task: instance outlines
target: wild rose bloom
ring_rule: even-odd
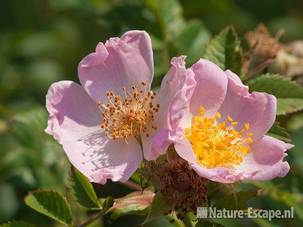
[[[194,74],[196,85],[189,93],[189,98],[187,107],[180,110],[177,118],[171,126],[167,137],[169,141],[173,142],[177,153],[184,159],[188,161],[190,165],[200,176],[217,182],[230,183],[242,180],[269,180],[278,177],[284,177],[288,172],[290,168],[288,163],[282,159],[286,156],[285,151],[293,146],[283,142],[270,136],[265,135],[272,126],[275,120],[276,112],[276,98],[272,95],[260,92],[255,92],[249,93],[248,87],[243,84],[237,75],[228,70],[224,72],[216,65],[209,61],[201,59],[186,71],[190,73]],[[179,103],[175,102],[170,105],[169,111],[174,112]],[[178,115],[175,113],[168,119],[174,118]]]
[[[104,184],[109,179],[116,181],[126,181],[138,167],[143,158],[142,147],[145,159],[151,160],[164,153],[167,145],[161,143],[161,147],[157,146],[163,135],[168,133],[167,110],[168,103],[176,99],[178,103],[183,101],[184,94],[190,85],[188,81],[193,80],[193,76],[187,76],[186,68],[180,69],[179,60],[173,59],[171,69],[163,80],[159,93],[155,95],[150,89],[153,76],[153,56],[150,37],[143,31],[129,31],[120,38],[110,38],[105,44],[99,43],[96,48],[95,52],[88,55],[79,63],[78,73],[81,86],[71,81],[61,81],[51,85],[46,97],[46,107],[49,113],[49,118],[46,132],[52,135],[63,147],[71,163],[92,181]],[[160,139],[154,137],[157,131]],[[152,143],[155,139],[158,143]]]

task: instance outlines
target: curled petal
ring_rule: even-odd
[[[174,142],[175,150],[184,160],[188,161],[190,165],[197,173],[200,176],[216,182],[227,183],[232,183],[244,180],[269,180],[278,177],[283,177],[289,172],[289,164],[283,160],[286,155],[285,151],[293,146],[273,138],[264,135],[270,128],[275,120],[276,108],[276,100],[274,96],[265,93],[257,92],[249,93],[248,87],[243,84],[237,75],[228,70],[223,77],[224,72],[214,66],[213,64],[206,61],[200,61],[191,68],[194,73],[197,85],[191,99],[191,106],[188,112],[184,111],[183,118],[179,127],[174,128],[175,133]],[[196,159],[192,146],[189,141],[184,138],[184,128],[189,127],[191,123],[192,116],[197,114],[197,110],[201,105],[205,108],[206,114],[211,115],[218,111],[222,114],[221,120],[226,120],[229,116],[238,123],[233,126],[240,131],[246,123],[249,123],[249,131],[253,133],[253,142],[251,146],[252,151],[246,155],[243,161],[240,165],[232,167],[224,167],[208,168],[199,163]],[[220,77],[208,78],[203,76],[212,74],[221,75],[221,77],[228,79],[227,90],[224,90],[224,84],[216,83]],[[207,88],[208,83],[211,84]]]
[[[227,71],[228,79],[229,79],[227,92],[226,97],[219,111],[222,115],[223,120],[230,116],[234,121],[238,122],[237,129],[240,130],[243,128],[244,124],[249,123],[250,127],[249,131],[253,133],[253,137],[255,141],[264,135],[272,126],[275,120],[276,112],[276,98],[272,95],[266,93],[258,92],[254,92],[250,94],[248,91],[248,87],[242,84],[242,83],[238,77],[230,71]]]
[[[224,183],[233,183],[238,181],[249,180],[271,180],[278,177],[284,177],[288,173],[290,168],[288,162],[283,161],[284,157],[288,155],[285,152],[293,147],[293,145],[285,143],[272,137],[268,136],[263,136],[259,141],[255,142],[252,146],[252,152],[247,155],[242,163],[238,166],[232,169],[224,168],[218,168],[208,169],[198,164],[193,164],[192,166],[197,172],[200,176],[205,177],[213,181]]]
[[[236,181],[233,175],[230,174],[229,169],[222,167],[220,167],[209,169],[200,165],[196,163],[195,164],[191,164],[192,169],[194,169],[198,175],[202,177],[210,180],[215,182],[226,183],[232,183]]]
[[[176,119],[179,119],[175,123],[171,129],[170,138],[174,143],[176,151],[181,157],[191,163],[195,163],[195,158],[190,144],[184,137],[184,129],[190,127],[192,118],[192,116],[197,114],[201,105],[206,109],[208,115],[212,115],[217,112],[224,100],[226,94],[227,84],[227,77],[224,72],[217,65],[207,60],[201,59],[188,70],[194,77],[193,85],[190,91],[189,99],[184,101],[189,101],[189,105],[182,105],[182,109],[174,108],[171,107],[170,110],[173,110],[169,114],[177,116]]]
[[[267,165],[272,165],[283,159],[284,155],[285,155],[285,151],[290,149],[294,146],[291,144],[285,143],[282,141],[269,136],[264,136],[259,140],[252,144],[251,148],[253,151],[253,156],[256,162],[260,164]]]
[[[250,179],[259,180],[270,180],[277,177],[284,177],[288,173],[289,169],[289,164],[282,159],[287,155],[285,152],[293,147],[293,145],[285,143],[284,142],[269,136],[264,136],[260,139],[251,145],[252,153],[248,154],[243,162],[240,166],[236,168],[236,174],[241,175],[250,175]]]
[[[190,163],[196,163],[196,159],[194,153],[192,149],[192,146],[189,141],[185,139],[182,139],[175,142],[174,146],[176,151],[179,156]]]
[[[173,65],[171,69],[168,73],[167,80],[163,80],[167,87],[166,88],[164,83],[163,88],[163,93],[159,94],[159,98],[164,97],[172,97],[167,102],[167,113],[168,119],[167,123],[169,131],[169,136],[171,141],[173,141],[175,136],[179,136],[181,128],[180,127],[184,118],[188,112],[190,106],[190,100],[192,97],[196,84],[193,71],[185,68],[185,56],[180,56],[182,57],[172,59],[172,65]],[[166,94],[167,90],[171,90],[170,95]]]
[[[169,133],[167,129],[161,129],[155,132],[154,133],[151,129],[150,131],[150,135],[148,136],[144,135],[141,135],[144,157],[147,160],[156,160],[160,155],[164,154],[171,143],[167,138],[169,138]]]
[[[194,64],[191,68],[195,75],[195,79],[197,84],[193,95],[191,101],[190,111],[193,115],[197,115],[199,110],[200,106],[204,107],[207,115],[212,115],[218,111],[220,107],[224,100],[226,94],[228,81],[227,77],[223,70],[219,68],[216,64],[204,59],[200,59],[197,63]]]
[[[78,71],[80,82],[91,97],[96,101],[106,101],[106,91],[112,91],[118,95],[123,93],[122,87],[130,88],[134,84],[139,84],[144,80],[150,87],[153,76],[153,57],[150,37],[145,31],[130,31],[118,38],[110,38],[105,44],[101,43],[98,44],[95,52],[88,55],[81,61],[78,67]]]
[[[158,114],[156,114],[153,124],[158,130],[149,129],[149,137],[143,136],[142,140],[143,144],[144,155],[147,160],[153,160],[161,154],[165,153],[175,134],[182,118],[188,108],[190,98],[192,94],[195,83],[192,71],[185,68],[185,57],[183,56],[177,58],[173,58],[171,62],[171,68],[162,81],[160,89],[154,101],[161,106]]]
[[[195,170],[198,175],[204,178],[208,179],[212,181],[224,183],[230,183],[232,182],[230,178],[230,173],[229,169],[221,167],[209,169],[199,164],[196,159],[191,145],[188,140],[184,139],[179,139],[175,142],[174,146],[177,153],[181,158],[187,161],[193,170]]]

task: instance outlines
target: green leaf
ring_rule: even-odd
[[[291,119],[289,120],[287,124],[287,128],[291,131],[293,131],[293,132],[301,129],[302,127],[303,129],[303,113],[299,113],[301,114],[297,114],[291,117]]]
[[[172,209],[165,201],[165,200],[164,196],[160,193],[158,193],[160,192],[156,193],[152,201],[151,207],[148,215],[144,223],[146,223],[150,221],[155,218],[159,217],[166,214],[167,213]]]
[[[248,84],[250,91],[257,91],[266,92],[273,95],[277,97],[277,115],[284,115],[302,110],[303,108],[303,90],[301,86],[295,82],[278,75],[265,74],[253,80],[248,81]]]
[[[63,224],[69,225],[72,221],[71,209],[65,198],[60,194],[58,192],[45,190],[40,190],[32,192],[25,197],[25,203],[30,207],[38,212],[43,214]]]
[[[214,204],[215,202],[215,207],[219,209],[219,208],[232,209],[243,209],[247,208],[247,203],[251,198],[255,197],[257,193],[256,190],[252,190],[254,189],[246,191],[234,192],[229,194],[225,194],[218,192],[218,195],[215,196],[217,197],[213,199]],[[224,199],[221,198],[224,197]]]
[[[277,115],[284,115],[300,111],[301,110],[303,110],[303,99],[293,98],[278,98],[277,101]]]
[[[101,209],[102,207],[100,203],[92,185],[88,180],[81,172],[74,168],[72,168],[70,182],[71,180],[71,186],[72,192],[75,198],[79,203],[81,205],[84,207],[91,209]]]
[[[18,140],[23,146],[31,148],[34,147],[36,148],[40,146],[44,140],[42,139],[45,135],[44,131],[45,125],[46,120],[47,122],[47,116],[46,112],[44,108],[39,106],[36,106],[29,109],[22,111],[15,115],[13,119],[14,121],[13,133]]]
[[[174,40],[173,44],[177,50],[178,51],[178,55],[186,55],[188,56],[187,60],[188,64],[192,64],[200,58],[203,52],[204,48],[205,44],[206,45],[210,38],[210,33],[200,21],[192,21],[188,23],[187,23],[185,27],[179,32]]]
[[[227,27],[216,36],[212,39],[206,47],[203,57],[215,63],[220,67],[225,70],[225,69],[229,69],[239,75],[241,75],[242,71],[243,55],[240,41],[233,27]]]
[[[171,215],[168,215],[164,216],[160,216],[155,218],[148,222],[143,224],[144,227],[161,227],[159,226],[168,227],[187,227],[187,226],[183,224],[181,220],[180,220],[175,216]]]
[[[260,227],[279,227],[280,225],[275,224],[271,221],[265,220],[267,219],[254,218],[253,221]]]
[[[274,200],[281,202],[288,206],[290,208],[294,207],[294,212],[296,213],[297,217],[303,220],[303,209],[302,205],[303,199],[303,195],[299,193],[289,192],[285,190],[283,190],[279,188],[272,183],[273,182],[253,182],[256,186],[263,189],[261,195],[266,196],[268,196]]]
[[[248,84],[250,91],[262,91],[275,95],[276,97],[283,98],[303,98],[303,90],[301,86],[294,81],[292,81],[281,76],[276,74],[263,74],[258,77],[258,78],[248,81],[247,85]]]
[[[0,225],[0,227],[34,227],[34,225],[21,221],[14,221],[4,224]]]
[[[291,142],[291,138],[290,135],[285,128],[280,125],[279,122],[275,122],[271,129],[269,130],[268,135],[272,136],[278,139],[282,140],[286,142]]]
[[[15,187],[14,189],[14,185],[2,181],[0,184],[0,220],[7,219],[14,216],[17,213],[18,209],[18,204],[19,206],[18,199],[16,189]],[[4,174],[7,174],[7,172],[4,172]]]
[[[154,193],[150,191],[146,190],[142,192],[141,191],[133,192],[121,198],[115,199],[115,201],[113,205],[108,211],[108,212],[112,212],[111,217],[111,218],[116,219],[121,216],[127,215],[130,214],[142,215],[147,214],[148,209],[150,206],[152,202],[154,195]]]
[[[243,222],[242,219],[238,219],[222,218],[212,218],[210,219],[200,219],[196,226],[197,227],[230,227],[230,226],[234,227],[238,227],[243,226]]]
[[[158,0],[144,0],[145,4],[154,14],[158,21],[161,30],[162,36],[166,41],[171,40],[175,37],[178,32],[183,28],[185,23],[182,16],[182,9],[178,1],[176,0],[164,0],[166,1]]]
[[[202,219],[200,220],[199,220],[196,226],[197,227],[224,227],[224,225],[217,223],[211,220],[205,219],[207,220]]]
[[[197,212],[192,213],[194,212],[187,212],[187,213],[183,219],[182,220],[185,226],[188,227],[196,227],[197,223],[198,223],[198,220],[195,213]]]

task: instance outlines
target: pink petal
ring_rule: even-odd
[[[238,181],[249,180],[270,180],[279,177],[284,177],[288,172],[290,168],[287,162],[280,161],[274,164],[275,165],[263,166],[264,165],[259,166],[254,163],[254,161],[250,161],[253,159],[251,154],[248,154],[245,161],[246,164],[243,163],[240,168],[236,170],[230,169],[224,167],[220,167],[209,169],[197,163],[191,164],[191,167],[196,171],[199,176],[209,179],[209,180],[221,183],[234,183]]]
[[[153,76],[153,56],[150,37],[145,31],[129,31],[120,38],[112,38],[105,42],[105,46],[102,42],[98,44],[95,52],[88,55],[80,62],[78,69],[79,78],[81,83],[90,96],[96,101],[106,101],[106,91],[112,91],[117,95],[122,94],[122,87],[130,88],[134,84],[139,84],[143,81],[146,81],[150,86]]]
[[[46,96],[46,107],[49,113],[48,125],[45,131],[53,136],[59,143],[63,143],[67,141],[71,141],[76,140],[81,137],[95,131],[100,129],[99,125],[101,120],[100,114],[96,104],[89,96],[81,86],[71,81],[61,81],[55,83],[51,85]]]
[[[246,156],[244,160],[239,166],[232,168],[219,167],[210,169],[203,166],[198,163],[197,164],[191,144],[185,139],[180,139],[175,142],[175,149],[180,157],[189,162],[189,165],[196,171],[198,175],[209,180],[222,183],[232,183],[244,180],[270,180],[279,177],[283,177],[289,172],[289,164],[282,159],[286,156],[285,151],[292,148],[293,145],[285,143],[272,137],[266,136],[254,143],[251,147],[253,151]]]
[[[163,129],[155,131],[154,133],[151,129],[149,137],[144,134],[141,135],[144,157],[147,160],[156,160],[160,155],[164,154],[171,143],[167,138],[169,137],[168,132],[168,130]]]
[[[284,155],[285,155],[285,151],[290,149],[294,146],[291,144],[289,144],[275,138],[266,135],[262,137],[262,138],[251,145],[251,149],[253,150],[253,156],[256,162],[260,164],[268,165],[272,165],[283,159]]]
[[[142,159],[141,149],[138,143],[135,139],[130,139],[127,144],[123,141],[118,141],[108,140],[102,132],[100,125],[101,117],[96,104],[85,91],[81,86],[71,81],[61,81],[51,85],[46,97],[46,106],[49,113],[49,118],[48,125],[46,132],[50,134],[63,145],[64,150],[72,164],[77,168],[92,181],[100,183],[105,183],[108,178],[114,181],[123,181],[128,179],[137,168]]]
[[[156,96],[155,101],[156,103],[160,104],[160,110],[152,124],[157,127],[157,130],[150,130],[149,137],[143,135],[142,139],[145,158],[148,160],[154,160],[161,154],[165,153],[172,139],[177,131],[177,128],[188,107],[190,98],[192,94],[195,85],[194,76],[191,70],[187,70],[185,67],[185,57],[183,56],[177,58],[173,58],[171,62],[171,67],[169,71],[162,81],[160,90]]]
[[[224,183],[231,183],[236,182],[236,181],[233,175],[231,175],[229,169],[222,167],[220,167],[209,169],[199,164],[195,163],[193,164],[191,164],[192,169],[194,169],[199,176],[210,180],[215,182]]]
[[[211,115],[217,112],[225,98],[227,86],[227,78],[224,72],[216,65],[210,61],[201,59],[188,70],[189,72],[194,73],[194,78],[196,83],[192,82],[192,87],[190,91],[189,99],[191,96],[190,105],[175,105],[175,111],[171,106],[169,114],[176,117],[177,121],[174,123],[170,133],[170,140],[175,142],[175,148],[178,154],[184,159],[190,162],[194,162],[195,158],[193,152],[189,143],[184,137],[184,128],[190,127],[192,118],[192,116],[197,114],[201,105],[206,109],[207,113]],[[180,106],[183,108],[180,111],[178,108]]]
[[[236,127],[239,131],[243,126],[246,122],[250,124],[250,130],[248,130],[254,134],[254,141],[263,136],[271,127],[275,121],[276,111],[276,98],[272,95],[265,93],[258,92],[254,92],[250,94],[247,86],[243,85],[238,77],[230,71],[226,71],[229,80],[228,84],[228,88],[225,100],[221,107],[219,111],[222,115],[222,119],[224,119],[229,115],[236,121],[240,124]]]
[[[226,168],[221,167],[209,169],[199,164],[196,159],[194,153],[192,149],[192,146],[188,140],[179,138],[175,141],[174,146],[177,153],[181,158],[187,161],[193,170],[195,170],[198,175],[204,178],[206,178],[212,181],[224,183],[231,183],[230,179],[227,178],[230,174],[229,170]]]
[[[125,181],[129,179],[131,175],[135,172],[142,160],[142,154],[140,144],[133,138],[128,140],[128,144],[123,140],[110,140],[99,130],[75,141],[64,143],[63,147],[71,163],[85,175],[90,181],[98,183],[105,184],[108,178],[114,181]]]
[[[241,86],[247,88],[248,88],[248,87],[244,85],[239,77],[234,73],[230,70],[226,70],[225,72],[227,76],[228,79],[233,81],[236,85]]]
[[[170,70],[167,75],[162,82],[160,91],[158,97],[160,104],[166,108],[163,113],[165,115],[159,117],[160,121],[164,118],[164,122],[160,122],[160,124],[164,123],[169,130],[169,136],[172,141],[174,137],[178,135],[178,130],[181,130],[180,125],[186,113],[188,112],[190,100],[193,94],[196,83],[194,79],[194,74],[192,70],[185,68],[185,55],[177,58],[173,58],[171,62],[172,66]]]
[[[197,83],[193,96],[192,95],[190,110],[193,115],[197,115],[199,110],[200,106],[203,106],[206,110],[206,114],[211,115],[217,112],[224,100],[226,93],[228,81],[227,77],[223,71],[215,64],[205,59],[201,59],[191,67],[195,75],[195,79]]]
[[[191,143],[186,139],[180,139],[175,142],[174,147],[178,155],[183,159],[189,162],[190,163],[196,163],[196,160],[194,152],[193,152]]]
[[[276,177],[284,177],[290,169],[288,163],[283,161],[286,150],[291,148],[291,145],[267,136],[263,136],[269,129],[272,125],[275,119],[276,107],[276,100],[274,96],[263,93],[257,92],[250,94],[247,87],[241,81],[238,76],[229,71],[225,71],[228,78],[228,85],[227,92],[224,102],[219,98],[218,104],[215,104],[215,101],[208,103],[206,98],[203,105],[197,97],[203,96],[203,84],[198,78],[197,89],[193,95],[194,103],[190,105],[195,112],[200,105],[205,106],[209,114],[212,114],[219,110],[222,114],[224,120],[229,114],[235,120],[239,122],[240,128],[246,123],[250,123],[251,127],[250,131],[254,133],[254,140],[256,141],[252,146],[253,152],[247,155],[242,164],[234,168],[230,168],[220,167],[209,169],[197,163],[195,156],[190,143],[184,137],[184,131],[175,126],[175,134],[174,141],[176,152],[184,159],[188,161],[190,165],[200,176],[216,182],[227,183],[231,183],[243,180],[247,180],[251,179],[260,180],[272,179]],[[190,120],[182,121],[181,128],[185,128],[190,124]],[[185,111],[183,118],[190,118],[191,114]],[[212,94],[212,97],[216,97],[212,91],[205,92],[206,97],[208,93]],[[197,76],[197,70],[193,66],[193,70]],[[224,90],[221,96],[224,99]],[[199,90],[198,85],[202,85]],[[261,136],[262,139],[258,141]]]
[[[252,152],[247,155],[245,159],[241,165],[236,168],[235,174],[240,175],[246,175],[248,179],[259,180],[269,180],[273,179],[277,177],[284,177],[288,173],[289,169],[289,164],[282,159],[287,155],[285,152],[293,147],[293,145],[285,143],[284,142],[269,136],[263,136],[261,139],[251,145]]]
[[[268,136],[264,136],[258,141],[254,143],[251,147],[253,151],[247,155],[242,163],[238,166],[233,169],[222,168],[218,168],[208,169],[198,164],[193,164],[192,167],[200,176],[205,177],[213,181],[224,183],[233,183],[238,181],[249,180],[270,180],[279,177],[284,177],[288,172],[290,168],[288,163],[282,159],[286,156],[285,150],[292,149],[293,145],[285,143],[272,137]]]

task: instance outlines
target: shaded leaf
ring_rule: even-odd
[[[157,19],[160,26],[162,35],[165,40],[170,40],[183,28],[185,23],[182,16],[182,9],[178,1],[176,0],[164,0],[166,1],[158,0],[144,0],[145,4],[154,14]]]
[[[188,227],[181,222],[183,221],[181,221],[174,216],[172,215],[167,215],[165,216],[160,216],[155,218],[148,222],[142,225],[145,227],[161,227],[159,226],[168,227]]]
[[[25,203],[30,207],[38,212],[43,214],[61,223],[66,225],[71,224],[72,220],[71,209],[65,198],[60,194],[58,192],[45,190],[40,190],[32,192],[25,197]]]
[[[34,225],[21,221],[14,221],[4,224],[0,225],[0,227],[34,227]]]
[[[102,205],[102,212],[106,212],[107,211],[113,206],[114,200],[112,196],[108,196],[105,198],[99,198],[98,201],[99,204]]]
[[[92,209],[101,209],[101,207],[97,196],[92,185],[89,181],[81,172],[74,168],[72,168],[72,174],[70,179],[72,192],[74,196],[79,203],[81,205],[87,208]]]
[[[233,27],[227,27],[216,36],[212,39],[206,47],[203,57],[215,63],[224,70],[229,69],[239,75],[241,75],[242,71],[243,55],[242,50],[239,39]]]
[[[294,211],[301,220],[303,220],[303,209],[302,205],[303,199],[303,195],[299,193],[290,192],[281,189],[276,186],[271,182],[254,182],[255,185],[263,190],[261,193],[261,195],[270,197],[274,200],[281,202],[288,206],[289,208],[293,207]]]
[[[173,43],[175,47],[178,51],[178,54],[186,55],[188,56],[187,61],[190,66],[192,64],[200,58],[203,52],[204,48],[205,44],[206,45],[210,38],[210,33],[200,21],[191,21],[178,33]]]
[[[197,227],[207,226],[208,227],[227,227],[234,226],[232,227],[240,226],[238,227],[243,226],[243,221],[241,219],[237,219],[233,218],[234,219],[226,218],[212,218],[207,220],[209,221],[204,225],[203,219],[199,221],[203,221],[202,222],[198,222]]]
[[[289,134],[285,128],[281,126],[278,122],[275,122],[270,130],[269,129],[268,135],[269,135],[278,139],[282,140],[286,142],[291,142],[290,134]]]
[[[23,146],[28,147],[34,147],[41,146],[41,144],[44,140],[41,138],[46,135],[43,131],[45,127],[45,123],[47,119],[47,115],[45,110],[41,107],[39,106],[35,106],[30,109],[20,112],[14,116],[13,121],[14,119],[14,122],[13,133],[18,140]]]
[[[271,221],[269,221],[265,219],[255,218],[253,220],[258,226],[263,227],[278,227],[280,226],[275,224]]]
[[[157,217],[167,214],[172,208],[165,202],[165,200],[164,196],[160,193],[158,191],[153,198],[150,210],[148,215],[144,223],[146,223]]]
[[[6,220],[12,217],[17,214],[18,208],[18,198],[15,190],[13,186],[10,184],[3,182],[1,182],[0,185],[0,220],[7,219]]]
[[[246,191],[241,191],[236,193],[236,192],[227,195],[221,194],[222,195],[217,195],[216,199],[213,200],[215,203],[216,208],[235,209],[242,209],[247,208],[247,203],[251,198],[255,197],[257,193],[256,190],[250,190]],[[224,199],[221,198],[224,197]]]
[[[203,219],[199,220],[196,226],[197,227],[224,227],[224,225],[214,222],[210,221],[212,220],[206,220]]]
[[[152,202],[153,198],[155,194],[150,191],[146,190],[142,192],[141,191],[133,192],[121,198],[115,199],[115,201],[113,205],[108,211],[108,212],[112,212],[111,217],[111,218],[115,219],[121,216],[131,214],[142,215],[146,214]]]
[[[301,114],[297,114],[291,117],[292,118],[288,121],[287,125],[287,128],[291,131],[296,131],[302,128],[303,128],[303,113],[299,113]]]

